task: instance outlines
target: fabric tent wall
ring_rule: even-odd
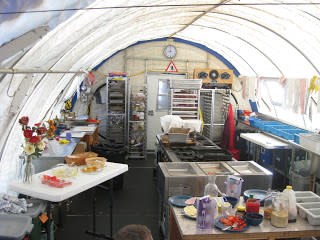
[[[158,0],[148,1],[138,0],[130,1],[126,0],[112,1],[98,0],[94,1],[82,1],[84,7],[89,3],[88,8],[76,11],[68,18],[61,18],[60,24],[50,24],[52,30],[39,41],[19,59],[11,65],[13,69],[44,72],[37,74],[19,74],[2,76],[0,87],[0,116],[1,124],[0,129],[3,133],[0,139],[0,143],[2,147],[8,142],[14,142],[18,139],[22,140],[18,132],[16,121],[21,115],[30,115],[32,123],[50,117],[52,108],[64,93],[63,91],[72,81],[76,73],[89,71],[105,59],[137,42],[160,38],[175,37],[201,44],[213,50],[223,56],[243,75],[282,77],[303,77],[309,79],[314,75],[319,75],[320,57],[319,59],[320,13],[319,4],[312,0],[301,0],[302,4],[272,0],[258,1],[254,5],[251,0],[233,1],[211,1],[207,0],[199,1],[190,1],[176,0],[173,6],[172,1]],[[7,19],[0,24],[1,32],[10,32],[17,20],[28,25],[27,17],[37,12],[19,14],[16,18]],[[33,18],[33,29],[44,24],[43,16],[47,11],[41,11],[36,14],[42,18]],[[61,7],[61,12],[67,11],[74,1],[69,0],[70,6],[63,1],[56,1],[57,7]],[[7,166],[3,167],[3,158],[0,163],[1,170],[0,174],[11,174]],[[18,154],[13,148],[2,151],[2,156],[9,154]],[[46,71],[74,72],[70,73],[45,74]],[[18,28],[26,33],[31,28]],[[47,24],[56,20],[49,16]],[[26,10],[40,10],[31,6]],[[18,133],[8,135],[11,130]],[[43,4],[42,8],[51,8]]]

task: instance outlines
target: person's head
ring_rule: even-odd
[[[140,225],[130,224],[132,225],[127,225],[122,228],[118,231],[116,235],[115,240],[153,240],[151,232],[145,225]]]

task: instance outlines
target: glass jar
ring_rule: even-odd
[[[272,210],[272,204],[273,200],[276,195],[276,193],[271,193],[270,192],[271,196],[264,200],[264,217],[265,219],[269,219],[270,221]]]
[[[238,205],[237,210],[235,214],[235,216],[240,218],[244,220],[245,218],[245,210],[246,210],[245,206],[239,206]]]
[[[277,193],[273,199],[272,204],[271,223],[273,226],[278,227],[286,227],[288,224],[288,198],[286,194],[282,193]]]

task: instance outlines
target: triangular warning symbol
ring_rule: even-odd
[[[169,65],[168,66],[165,71],[168,72],[178,72],[178,70],[173,61],[170,61]]]

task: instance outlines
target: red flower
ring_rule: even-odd
[[[23,131],[25,132],[23,133],[25,138],[31,138],[33,134],[33,131],[31,129],[27,129]]]
[[[42,135],[46,133],[47,132],[47,128],[43,127],[39,127],[36,131],[38,135]]]
[[[34,144],[35,143],[41,142],[39,141],[41,140],[40,137],[36,136],[32,136],[29,141],[29,142]]]
[[[41,123],[36,123],[35,125],[36,127],[40,127]]]
[[[23,125],[28,125],[29,119],[27,116],[24,116],[19,119],[19,123]]]

